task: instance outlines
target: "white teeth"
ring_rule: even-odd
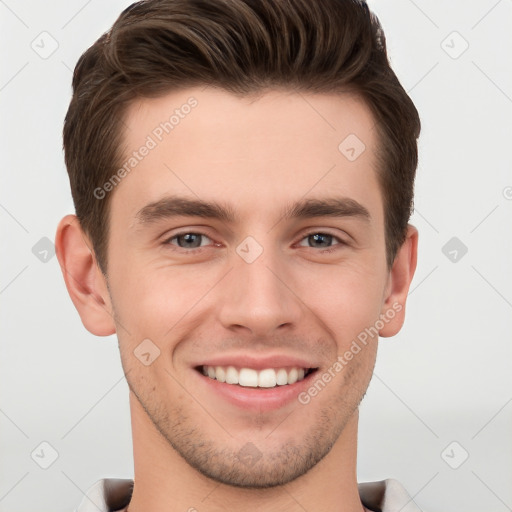
[[[293,384],[304,379],[306,370],[305,368],[292,367],[288,369],[282,368],[277,369],[269,368],[259,371],[249,368],[242,368],[239,370],[232,366],[225,367],[219,366],[203,366],[201,369],[204,375],[223,383],[232,384],[237,384],[244,387],[253,387],[270,388],[289,384]]]
[[[242,368],[239,373],[239,383],[241,386],[254,387],[258,387],[258,372],[255,370],[247,368]]]
[[[291,384],[297,382],[298,376],[298,371],[296,368],[292,368],[288,374],[288,383]]]
[[[220,382],[225,382],[226,380],[226,373],[223,367],[218,366],[218,367],[215,368],[215,374],[213,378],[215,378]]]
[[[282,368],[277,371],[276,376],[276,381],[277,385],[284,385],[288,384],[288,375],[286,370]]]
[[[234,367],[230,366],[229,366],[226,371],[226,378],[225,382],[229,384],[238,384],[239,380],[238,372]]]
[[[259,372],[258,379],[258,387],[266,387],[268,388],[276,386],[276,373],[274,369],[266,369]]]

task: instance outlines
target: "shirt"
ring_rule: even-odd
[[[358,483],[358,488],[361,501],[369,511],[382,512],[422,512],[398,480],[390,478],[382,481]],[[75,512],[122,512],[128,505],[132,495],[133,479],[119,479],[107,478],[99,480],[89,488]]]

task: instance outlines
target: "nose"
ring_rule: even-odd
[[[233,256],[233,267],[226,277],[219,298],[221,305],[219,309],[220,322],[228,330],[238,332],[246,331],[256,337],[267,337],[275,334],[278,330],[286,327],[291,330],[297,326],[299,320],[303,314],[303,304],[294,292],[294,284],[291,271],[284,261],[267,249],[254,261],[250,262],[246,261],[235,252]]]

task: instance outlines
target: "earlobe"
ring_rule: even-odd
[[[405,317],[405,307],[410,285],[415,272],[417,261],[418,231],[414,226],[408,225],[406,239],[398,251],[390,273],[386,294],[381,313],[381,318],[383,318],[385,325],[379,332],[379,336],[384,337],[392,336],[398,333],[403,325]]]
[[[68,292],[79,314],[83,324],[89,332],[98,336],[107,336],[115,333],[116,331],[111,302],[105,279],[97,264],[92,245],[82,229],[77,217],[73,215],[67,215],[60,222],[57,229],[55,240],[56,253]]]

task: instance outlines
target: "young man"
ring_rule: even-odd
[[[150,0],[133,4],[79,60],[73,77],[73,96],[64,125],[64,148],[76,213],[62,218],[56,234],[57,253],[67,288],[85,327],[98,337],[117,333],[122,363],[130,391],[135,480],[102,479],[90,488],[78,511],[306,511],[418,510],[401,485],[394,479],[357,485],[356,472],[358,409],[372,375],[379,337],[396,335],[403,323],[408,289],[416,267],[418,231],[409,224],[420,127],[417,111],[388,64],[383,30],[364,2],[343,0]]]

